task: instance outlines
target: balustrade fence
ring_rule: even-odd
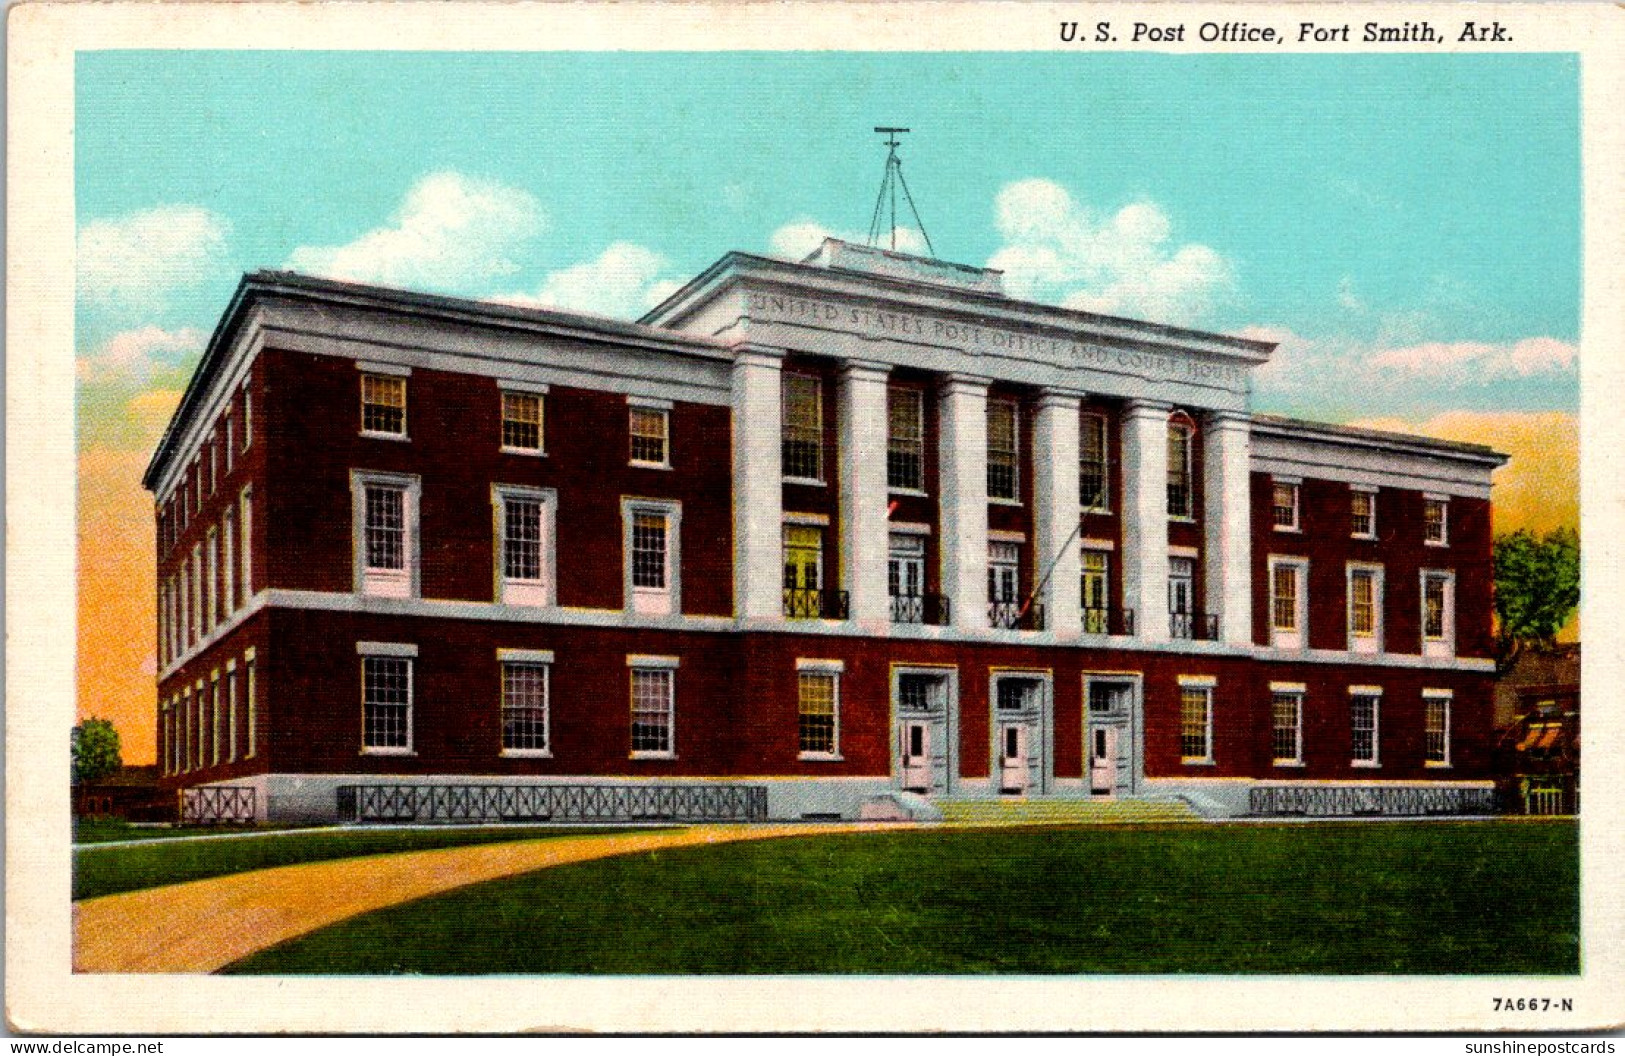
[[[789,588],[783,591],[783,603],[785,616],[789,618],[819,619],[848,619],[848,591]]]
[[[1295,815],[1319,817],[1374,815],[1385,816],[1411,816],[1453,814],[1490,814],[1496,811],[1496,794],[1493,788],[1371,787],[1336,786],[1314,787],[1289,786],[1267,787],[1250,789],[1249,812],[1255,815]]]
[[[257,819],[257,790],[251,787],[222,786],[189,788],[182,791],[180,799],[180,823],[187,825],[216,824],[249,824]]]
[[[698,822],[761,821],[767,818],[767,790],[762,786],[728,785],[427,785],[381,784],[340,786],[337,790],[338,818],[344,822],[384,822],[603,821],[608,822],[675,821]]]

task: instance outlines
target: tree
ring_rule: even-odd
[[[1550,649],[1555,643],[1555,637],[1577,607],[1580,594],[1580,554],[1578,534],[1572,528],[1557,528],[1541,538],[1526,528],[1496,537],[1493,545],[1494,603],[1496,622],[1496,654],[1498,674],[1506,674],[1523,653],[1531,649]]]
[[[110,720],[90,718],[73,728],[71,738],[72,766],[72,780],[74,784],[89,783],[118,770],[122,766],[120,736]]]

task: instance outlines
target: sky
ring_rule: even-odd
[[[799,258],[827,235],[865,239],[886,155],[874,125],[904,125],[903,171],[938,257],[1003,270],[1007,292],[1020,298],[1279,341],[1273,361],[1254,372],[1254,410],[1491,443],[1514,458],[1496,477],[1496,530],[1578,525],[1578,369],[1581,280],[1579,65],[1574,55],[1197,55],[1034,53],[449,53],[114,51],[78,54],[75,121],[77,430],[79,469],[79,714],[114,717],[131,763],[153,758],[153,508],[138,479],[242,272],[272,268],[633,319],[729,249]],[[899,248],[920,249],[918,234],[904,230]]]

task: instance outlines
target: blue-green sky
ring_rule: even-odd
[[[1446,410],[1574,410],[1576,406],[1580,279],[1578,59],[1570,55],[1340,56],[773,53],[687,54],[219,52],[84,52],[78,57],[75,149],[80,260],[81,435],[88,441],[135,442],[119,415],[130,385],[174,387],[246,268],[287,267],[481,297],[505,297],[628,316],[729,249],[798,253],[820,229],[860,236],[866,231],[884,156],[872,125],[909,125],[904,169],[939,256],[1005,267],[1012,292],[1044,300],[1283,340],[1279,361],[1257,377],[1257,407],[1331,419],[1393,415],[1418,419]]]

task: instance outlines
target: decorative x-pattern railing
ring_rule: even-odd
[[[614,821],[761,821],[767,817],[767,791],[764,787],[737,785],[432,785],[382,784],[341,786],[336,790],[339,819],[350,822]]]

